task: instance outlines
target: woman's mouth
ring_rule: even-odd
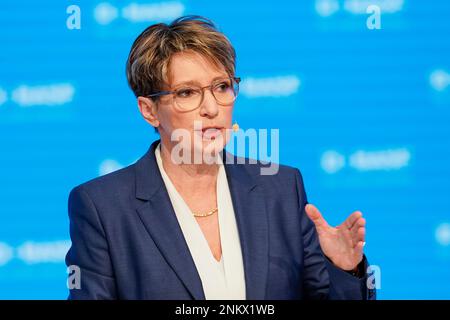
[[[222,134],[222,128],[220,127],[206,127],[201,129],[201,132],[199,129],[198,133],[201,134],[202,138],[205,140],[214,140]]]

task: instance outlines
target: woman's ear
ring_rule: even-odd
[[[139,96],[137,101],[138,103],[139,110],[144,119],[150,124],[154,127],[156,128],[158,127],[160,123],[158,119],[157,112],[157,103],[149,98]]]

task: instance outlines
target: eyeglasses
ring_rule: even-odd
[[[192,85],[188,86],[184,86],[172,91],[162,91],[145,96],[148,97],[157,97],[165,95],[173,95],[175,101],[175,105],[179,111],[184,112],[191,111],[199,108],[204,98],[204,90],[209,89],[218,104],[224,106],[230,105],[235,101],[239,91],[239,85],[241,78],[231,77],[229,78],[224,78],[213,81],[210,85],[203,87]]]

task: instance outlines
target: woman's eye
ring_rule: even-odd
[[[183,98],[187,98],[195,94],[195,90],[188,88],[184,89],[181,89],[176,92],[177,97]]]
[[[230,88],[230,84],[226,82],[222,82],[222,83],[217,84],[215,88],[220,91],[225,91],[229,89]]]

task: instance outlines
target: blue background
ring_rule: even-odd
[[[145,27],[156,22],[169,22],[180,14],[199,14],[211,18],[231,40],[237,51],[237,73],[243,80],[234,115],[241,128],[278,128],[280,132],[280,162],[300,168],[303,174],[309,201],[317,205],[331,224],[338,224],[351,212],[359,208],[368,220],[366,253],[371,263],[381,267],[381,287],[377,295],[382,299],[450,299],[450,293],[450,147],[450,22],[450,2],[446,0],[420,1],[405,0],[377,1],[326,0],[308,1],[201,1],[135,2],[135,11],[130,1],[45,1],[0,1],[0,299],[65,299],[67,294],[64,256],[70,244],[68,231],[67,198],[71,188],[85,181],[132,163],[142,155],[157,136],[139,114],[134,96],[126,85],[125,62],[132,42]],[[381,9],[381,30],[368,30],[366,6],[377,3]],[[81,7],[81,30],[68,30],[66,9],[71,3]]]

